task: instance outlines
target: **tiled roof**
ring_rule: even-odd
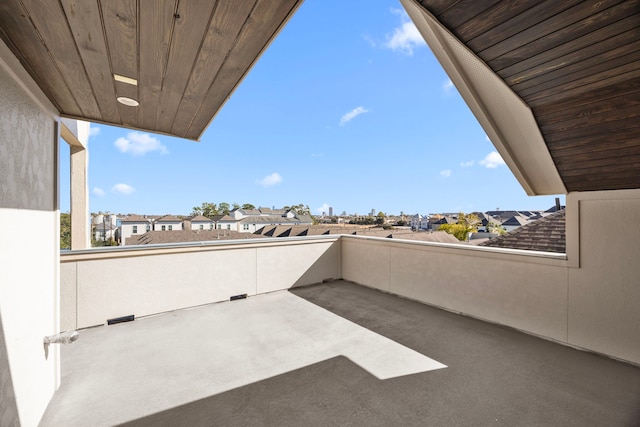
[[[307,224],[312,224],[313,222],[312,218],[308,215],[300,214],[302,215],[297,215],[297,218],[300,223]]]
[[[160,244],[204,241],[229,240],[259,238],[264,236],[247,233],[240,233],[236,231],[226,230],[176,230],[172,231],[150,231],[138,236],[132,236],[126,239],[126,245],[137,245]]]
[[[198,215],[190,219],[191,222],[212,222],[212,219],[209,218],[202,215]]]
[[[450,234],[443,231],[427,232],[405,232],[394,232],[390,238],[397,239],[401,239],[421,241],[427,242],[450,243],[455,243],[460,244],[461,242],[454,236]]]
[[[441,217],[443,218],[436,219],[429,221],[433,224],[453,224],[457,223],[457,219],[452,218],[454,217],[446,216]]]
[[[255,234],[272,237],[274,232],[276,228],[276,226],[272,225],[267,225],[257,230],[254,234]]]
[[[267,215],[263,216],[252,216],[243,218],[237,221],[241,223],[268,224],[292,224],[290,225],[298,224],[301,222],[299,219],[293,218],[288,218],[277,215]]]
[[[551,252],[566,253],[565,222],[565,209],[536,221],[532,222],[506,234],[496,237],[485,242],[480,243],[479,246],[485,246]]]
[[[495,211],[490,211],[484,212],[488,215],[494,218],[499,218],[501,222],[502,221],[503,221],[510,218],[514,216],[520,215],[519,211],[509,210],[504,211],[498,210]]]
[[[149,219],[138,215],[128,215],[128,216],[122,219],[121,222],[149,222]]]
[[[392,230],[384,230],[380,228],[373,228],[367,229],[359,228],[337,227],[333,228],[320,226],[306,226],[268,225],[253,233],[258,236],[282,237],[324,235],[331,234],[331,235],[344,234],[388,238],[402,239],[446,243],[462,243],[452,235],[445,232],[415,232],[408,230],[390,229]]]
[[[558,211],[555,205],[545,211],[547,213],[553,213]],[[565,206],[561,206],[560,208],[561,210],[565,209]]]
[[[238,213],[239,212],[244,215],[253,216],[253,215],[257,216],[261,214],[261,211],[258,209],[238,209]]]
[[[511,217],[502,223],[502,225],[511,226],[523,226],[527,224],[528,222],[527,218],[524,217],[519,215],[517,215]]]
[[[306,235],[310,236],[315,235],[324,235],[331,234],[331,230],[329,228],[319,227],[307,227],[307,231]]]
[[[179,218],[171,215],[167,215],[157,219],[156,222],[180,222],[183,220]]]
[[[212,217],[212,220],[216,222],[224,221],[237,222],[238,220],[228,215],[216,215]]]

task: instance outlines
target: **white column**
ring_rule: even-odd
[[[70,146],[70,204],[71,226],[71,250],[90,248],[90,233],[89,214],[88,191],[88,156],[87,143],[88,139],[89,123],[63,119],[61,122],[61,136]]]

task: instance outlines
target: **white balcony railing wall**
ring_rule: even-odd
[[[341,270],[339,236],[321,236],[316,238],[254,239],[247,241],[210,242],[206,244],[160,245],[152,247],[129,247],[68,252],[61,254],[61,330],[67,330],[104,324],[109,319],[133,314],[138,317],[228,300],[231,296],[245,294],[250,296],[339,278]]]

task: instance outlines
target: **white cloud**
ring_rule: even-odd
[[[469,161],[463,162],[460,164],[462,167],[470,167],[474,165],[475,163],[475,161],[473,160]]]
[[[96,196],[101,197],[105,195],[105,191],[103,189],[96,187],[94,187],[92,191],[92,194]]]
[[[89,137],[93,137],[99,135],[101,130],[99,127],[90,124],[89,133]]]
[[[121,183],[117,183],[119,184],[114,185],[111,190],[114,193],[124,195],[130,195],[135,191],[134,187],[131,186],[127,184]]]
[[[452,173],[452,171],[448,169],[440,172],[440,175],[444,177],[450,177]]]
[[[283,179],[282,179],[281,175],[275,172],[269,175],[268,175],[261,179],[256,181],[256,183],[266,187],[275,185],[281,183]]]
[[[501,165],[502,165],[506,164],[498,152],[494,151],[493,151],[487,155],[484,159],[479,161],[480,164],[488,168],[496,168]]]
[[[359,106],[347,113],[342,116],[339,123],[340,126],[344,126],[344,125],[352,120],[359,115],[369,112],[370,111],[361,106]]]
[[[321,207],[317,208],[316,211],[319,214],[326,213],[328,216],[330,204],[324,203]]]
[[[124,153],[129,153],[135,156],[141,156],[149,152],[158,151],[162,154],[168,154],[167,148],[156,138],[146,133],[134,132],[129,132],[126,137],[122,137],[117,139],[114,144],[118,150]]]
[[[449,93],[453,90],[455,90],[455,87],[453,83],[450,79],[447,79],[446,81],[442,83],[442,88],[445,93]]]
[[[414,48],[427,45],[418,30],[405,12],[399,9],[391,9],[392,13],[400,15],[402,22],[400,26],[395,28],[391,34],[387,34],[384,46],[389,49],[403,53],[409,56],[413,55]]]

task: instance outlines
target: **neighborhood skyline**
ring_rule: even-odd
[[[209,200],[224,200],[231,204],[249,201],[256,206],[283,206],[294,201],[306,201],[313,215],[319,215],[331,205],[335,212],[368,213],[372,208],[388,214],[487,211],[502,207],[517,210],[545,210],[554,204],[555,195],[528,198],[397,1],[383,1],[373,5],[357,0],[340,5],[339,14],[331,2],[307,0],[279,34],[210,125],[200,143],[91,123],[89,171],[90,211],[133,212],[188,214],[191,208]],[[68,147],[61,145],[61,211],[69,210]],[[326,31],[326,22],[332,22],[332,31]]]
[[[385,212],[373,208],[363,212],[341,210],[337,210],[331,206],[327,206],[327,211],[318,213],[314,213],[310,207],[310,214],[315,217],[326,216],[333,216],[337,217],[344,216],[370,216],[374,211],[373,216],[382,213],[386,216],[399,216],[403,215],[407,216],[422,215],[454,215],[459,213],[463,213],[467,214],[475,212],[485,213],[498,211],[503,212],[544,212],[553,208],[555,204],[539,209],[516,209],[499,207],[491,209],[463,212],[465,211],[434,211],[412,212],[401,210],[393,212]],[[184,211],[178,212],[146,212],[122,211],[102,210],[96,211],[92,210],[91,215],[114,215],[124,217],[131,215],[135,215],[149,217],[162,217],[166,216],[189,217],[201,216],[201,213],[195,214],[192,207],[188,212]],[[256,209],[264,208],[278,210],[286,209],[290,205],[280,206],[271,205],[269,206],[260,206],[254,205]],[[247,209],[242,207],[245,204],[241,204],[237,207],[229,203],[230,207],[229,212],[236,209]],[[560,204],[563,208],[565,204],[564,200],[560,199]],[[330,215],[328,208],[333,208],[333,215]],[[215,215],[224,215],[220,212]]]

